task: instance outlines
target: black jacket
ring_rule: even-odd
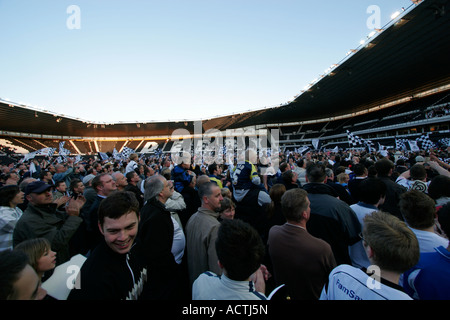
[[[137,300],[146,285],[146,277],[147,271],[140,259],[140,246],[136,242],[128,254],[120,254],[115,252],[109,248],[104,240],[93,251],[81,268],[79,275],[79,289],[73,288],[68,296],[68,300]]]
[[[142,245],[143,249],[143,256],[148,269],[148,280],[149,284],[148,289],[144,294],[144,299],[169,299],[174,292],[174,279],[178,269],[178,266],[171,251],[173,243],[174,231],[174,227],[170,212],[165,207],[162,203],[155,198],[151,198],[143,207],[140,212],[140,220],[138,234],[138,238]]]
[[[198,211],[198,209],[201,205],[201,201],[197,190],[189,186],[186,186],[181,193],[184,199],[186,206],[186,208],[180,212],[179,211],[179,216],[182,223],[184,229],[190,217]]]
[[[380,205],[379,209],[394,215],[403,221],[404,220],[399,208],[400,197],[403,193],[407,191],[407,189],[393,181],[390,177],[386,176],[379,176],[379,179],[383,181],[387,187],[385,200],[384,204]]]
[[[339,195],[339,199],[345,202],[349,205],[356,203],[349,192],[347,190],[345,187],[338,183],[333,182],[331,181],[327,181],[327,185],[328,185],[334,189],[338,194]]]
[[[337,199],[337,192],[331,187],[322,183],[309,183],[302,186],[308,193],[308,197],[311,203],[310,205],[311,211],[310,219],[307,223],[307,229],[310,234],[316,237],[324,240],[329,243],[332,249],[337,265],[342,264],[352,264],[348,252],[348,246],[352,245],[360,240],[359,235],[361,231],[361,226],[356,215],[346,202]]]

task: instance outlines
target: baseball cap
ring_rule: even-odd
[[[35,181],[29,184],[28,184],[25,190],[25,195],[27,195],[31,193],[42,193],[46,191],[51,188],[52,188],[52,186],[42,181]]]
[[[420,156],[417,156],[415,159],[416,162],[425,162],[425,161],[424,157]]]
[[[85,186],[93,179],[95,178],[95,175],[91,174],[90,174],[86,176],[85,176],[82,181]]]

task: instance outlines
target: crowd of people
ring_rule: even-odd
[[[213,300],[303,300],[450,299],[450,165],[441,159],[448,159],[448,150],[411,153],[390,150],[383,155],[352,150],[336,152],[309,151],[304,154],[286,151],[278,154],[278,167],[267,170],[271,163],[259,158],[256,152],[249,150],[233,164],[196,164],[189,153],[184,153],[174,161],[169,153],[145,157],[132,153],[126,161],[89,159],[76,162],[69,157],[63,164],[44,157],[0,166],[0,299],[57,299],[42,285],[51,278],[56,267],[81,254],[85,259],[77,275],[76,285],[67,292],[67,300]]]

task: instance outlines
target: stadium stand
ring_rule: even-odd
[[[418,136],[423,133],[431,133],[432,141],[449,133],[450,75],[450,65],[447,60],[450,49],[450,15],[432,9],[441,4],[438,0],[427,0],[409,11],[394,23],[386,27],[379,35],[334,66],[330,72],[321,76],[320,80],[296,96],[293,101],[259,110],[222,116],[210,119],[164,122],[143,121],[139,123],[97,123],[54,113],[0,99],[0,118],[2,122],[0,138],[9,140],[13,146],[32,152],[45,147],[58,148],[59,142],[66,141],[65,147],[73,154],[93,154],[101,152],[121,151],[125,146],[140,152],[150,141],[159,145],[152,150],[170,151],[173,144],[172,133],[177,129],[184,129],[193,135],[197,124],[201,123],[202,133],[210,129],[224,130],[251,127],[258,129],[280,129],[280,146],[291,146],[312,145],[312,139],[320,139],[322,145],[346,147],[346,129],[364,138],[392,145],[393,137]]]

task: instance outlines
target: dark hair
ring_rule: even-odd
[[[434,225],[434,220],[436,216],[436,210],[434,200],[426,194],[420,191],[415,190],[411,190],[404,193],[400,196],[400,210],[405,220],[411,228],[421,229],[428,228]]]
[[[42,170],[39,175],[39,179],[42,180],[47,176],[50,171],[46,170]]]
[[[284,183],[288,185],[292,183],[292,180],[294,176],[294,172],[292,170],[288,170],[282,173],[282,179]]]
[[[74,187],[75,189],[79,183],[81,183],[83,182],[79,179],[74,178],[74,179],[71,180],[69,188],[69,191],[72,192],[74,191]]]
[[[214,171],[218,169],[218,167],[217,163],[214,163],[208,166],[208,172],[211,174],[213,174]]]
[[[335,170],[334,175],[335,173],[336,177],[341,173],[345,173],[346,169],[346,167],[341,165],[342,166],[338,166]]]
[[[215,243],[216,252],[219,260],[225,269],[228,277],[233,280],[240,281],[244,281],[259,268],[263,260],[265,251],[260,235],[253,227],[239,219],[227,219],[222,221],[218,231],[218,236]]]
[[[282,162],[279,166],[280,171],[283,172],[284,172],[288,165],[286,162]]]
[[[373,164],[369,166],[368,169],[368,177],[376,177],[377,175],[377,171],[375,165],[373,165]]]
[[[321,164],[310,163],[306,168],[306,175],[308,179],[309,182],[324,182],[324,181],[326,177],[325,166]]]
[[[412,180],[422,180],[426,178],[427,174],[425,168],[422,164],[414,164],[410,169],[410,175]]]
[[[378,160],[375,164],[375,168],[377,172],[378,176],[387,176],[392,168],[393,170],[394,168],[395,167],[393,162],[385,158],[384,158],[380,160]]]
[[[21,273],[24,269],[28,263],[28,258],[26,254],[19,251],[15,251],[7,250],[0,253],[0,300],[6,300],[15,293],[13,288],[14,284],[18,279]]]
[[[97,192],[97,189],[98,187],[103,185],[103,181],[102,183],[101,178],[107,175],[110,175],[107,173],[103,173],[96,175],[92,180],[91,185],[93,189]]]
[[[352,166],[353,171],[356,176],[362,176],[365,172],[367,169],[365,165],[360,163],[356,164],[357,165]]]
[[[446,235],[448,237],[450,237],[450,203],[448,203],[443,206],[440,209],[437,213],[438,217],[438,221],[442,230]]]
[[[67,186],[64,180],[58,180],[60,181],[56,181],[55,184],[55,188],[59,187],[60,185],[64,183],[66,186]]]
[[[11,200],[20,192],[20,189],[18,185],[7,185],[0,188],[0,206],[2,206],[9,207],[10,205]]]
[[[268,206],[267,211],[267,216],[269,219],[274,215],[276,206],[277,204],[281,204],[281,199],[283,195],[286,191],[286,188],[284,184],[279,183],[274,185],[270,188],[269,194],[272,201],[271,202]]]
[[[105,217],[112,219],[117,219],[126,214],[130,212],[135,212],[138,217],[139,215],[139,203],[134,193],[129,191],[115,191],[106,198],[101,201],[98,211],[98,217],[100,225],[103,226],[104,221]]]
[[[435,200],[436,200],[442,197],[450,197],[450,177],[448,177],[444,175],[438,175],[432,179],[428,187],[428,195]]]
[[[132,181],[130,180],[134,178],[133,177],[136,175],[134,174],[138,175],[139,174],[135,171],[131,171],[127,173],[125,174],[127,175],[125,175],[128,182],[129,183]]]
[[[362,180],[359,185],[358,190],[359,199],[363,202],[369,204],[376,204],[380,199],[386,195],[387,188],[385,183],[381,179],[372,177]]]

